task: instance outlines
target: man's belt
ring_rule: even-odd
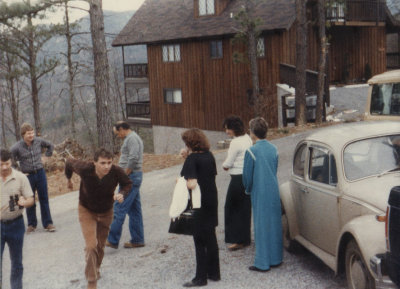
[[[27,171],[23,173],[30,175],[35,174],[39,172],[39,170],[42,170],[40,169],[34,169],[36,170]]]
[[[13,219],[9,220],[1,220],[1,223],[4,224],[9,224],[13,223],[13,222],[18,220],[24,217],[21,215]]]

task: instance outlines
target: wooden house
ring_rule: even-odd
[[[126,46],[146,45],[148,63],[124,63],[124,70],[128,117],[133,117],[137,124],[153,126],[155,153],[177,150],[177,145],[169,145],[175,140],[181,145],[179,134],[184,128],[199,127],[211,135],[215,132],[217,137],[223,138],[221,125],[224,118],[231,114],[239,115],[247,122],[252,116],[249,100],[249,93],[252,88],[250,71],[248,63],[234,63],[234,53],[239,50],[243,51],[243,47],[232,44],[232,39],[240,28],[234,17],[242,8],[242,0],[146,0],[115,39],[112,46],[122,46],[124,55]],[[367,65],[373,74],[380,73],[386,70],[386,31],[388,24],[387,9],[384,0],[344,0],[339,2],[332,2],[327,12],[328,31],[330,39],[329,68],[330,81],[357,80],[363,79]],[[267,97],[268,109],[267,119],[271,127],[276,127],[278,123],[276,85],[279,81],[280,63],[295,65],[296,47],[295,0],[257,0],[251,10],[253,17],[261,19],[259,28],[262,32],[257,44],[260,86]],[[308,6],[309,27],[308,48],[308,69],[317,70],[319,50],[316,24],[315,3],[311,0]],[[145,101],[130,101],[130,95],[138,88],[148,86],[150,98]]]

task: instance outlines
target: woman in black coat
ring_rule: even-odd
[[[195,221],[195,226],[193,235],[196,254],[196,274],[193,280],[182,285],[185,287],[190,287],[203,286],[207,285],[207,279],[214,281],[220,280],[219,256],[219,251],[216,236],[215,228],[218,224],[218,199],[215,178],[217,173],[215,159],[211,152],[209,151],[210,147],[208,140],[204,133],[198,129],[189,129],[182,134],[182,138],[187,148],[186,159],[182,169],[181,174],[187,181],[187,185],[189,189],[193,189],[198,185],[200,186],[201,196],[201,207],[196,214]]]

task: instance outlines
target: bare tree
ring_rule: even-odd
[[[91,144],[92,151],[94,152],[96,148],[96,144],[94,134],[90,125],[90,120],[89,122],[88,116],[89,114],[83,98],[81,89],[79,89],[80,101],[81,105],[79,105],[77,106],[79,111],[81,114],[83,121],[84,119],[85,126],[87,130],[90,144]]]
[[[302,125],[307,123],[306,110],[306,77],[307,55],[307,29],[306,6],[306,0],[296,0],[296,21],[297,25],[296,32],[296,75],[295,108],[295,121],[296,125]]]
[[[95,93],[96,101],[98,140],[99,145],[111,151],[113,150],[112,121],[110,116],[109,101],[110,88],[109,85],[109,67],[107,55],[107,50],[104,31],[104,18],[102,8],[102,0],[89,0],[90,28],[93,48],[94,70]]]
[[[14,126],[16,141],[20,140],[21,136],[20,135],[19,108],[20,91],[18,88],[18,78],[20,77],[19,73],[14,70],[14,65],[15,57],[12,57],[9,53],[5,53],[5,61],[7,72],[6,80],[8,91],[8,93],[5,93],[6,98],[9,105],[12,118]]]
[[[68,6],[68,1],[65,1],[64,6],[65,4],[64,10],[65,8],[65,35],[67,42],[67,52],[68,74],[69,97],[70,106],[71,124],[71,132],[74,139],[76,138],[75,119],[74,106],[75,108],[74,91],[73,85],[74,79],[74,73],[72,63],[72,37],[70,29],[69,13]]]
[[[124,97],[122,92],[121,94],[121,82],[119,81],[117,63],[116,65],[115,57],[113,57],[113,61],[111,66],[110,67],[111,79],[110,88],[112,92],[113,98],[113,105],[114,111],[113,115],[114,119],[124,119],[126,118],[124,105]],[[137,93],[139,96],[139,89],[137,89]]]
[[[318,27],[320,47],[318,72],[318,90],[316,106],[316,117],[315,121],[319,124],[323,122],[323,110],[324,100],[323,98],[325,90],[325,77],[326,65],[327,45],[326,30],[325,26],[326,21],[325,12],[325,0],[318,0]]]
[[[34,25],[32,20],[36,17],[41,17],[40,13],[52,6],[48,3],[41,3],[32,6],[30,0],[27,0],[21,3],[14,3],[9,6],[5,4],[0,7],[0,21],[3,25],[3,30],[7,29],[12,37],[0,40],[0,49],[9,53],[17,56],[26,64],[31,85],[31,91],[35,128],[38,135],[41,135],[41,122],[40,117],[39,94],[40,87],[39,82],[40,78],[54,70],[58,63],[55,58],[51,58],[45,57],[39,64],[37,61],[37,56],[45,43],[58,33],[60,27],[56,25]],[[25,26],[21,25],[25,20]]]
[[[235,36],[235,39],[238,40],[246,45],[247,58],[249,63],[252,82],[252,88],[250,98],[250,104],[253,106],[254,116],[261,116],[262,112],[263,103],[262,99],[265,99],[260,96],[260,92],[259,77],[257,59],[257,42],[261,32],[258,28],[262,20],[252,15],[255,10],[255,0],[243,0],[242,9],[235,16],[235,18],[239,24],[240,28],[238,32]],[[239,61],[243,61],[241,54],[235,53],[234,57]],[[265,0],[258,0],[263,1]]]
[[[0,99],[0,106],[1,124],[2,135],[1,133],[2,138],[1,145],[3,148],[7,148],[8,147],[6,138],[5,123],[5,111],[6,101],[4,97],[4,94],[2,91],[3,90],[1,86],[0,89],[0,95],[3,95]]]

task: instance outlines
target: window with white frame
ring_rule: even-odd
[[[181,89],[164,89],[164,102],[170,104],[178,104],[182,103],[182,93]]]
[[[178,62],[181,60],[180,49],[180,45],[176,44],[174,45],[163,45],[162,48],[162,53],[163,61],[166,62]]]
[[[211,15],[215,14],[215,0],[199,0],[199,15],[202,16],[207,15]]]
[[[221,39],[216,41],[211,41],[210,44],[210,54],[211,58],[216,59],[222,58],[223,56],[223,48]]]
[[[260,37],[259,39],[258,37],[257,44],[257,57],[265,57],[265,44],[264,37]]]

